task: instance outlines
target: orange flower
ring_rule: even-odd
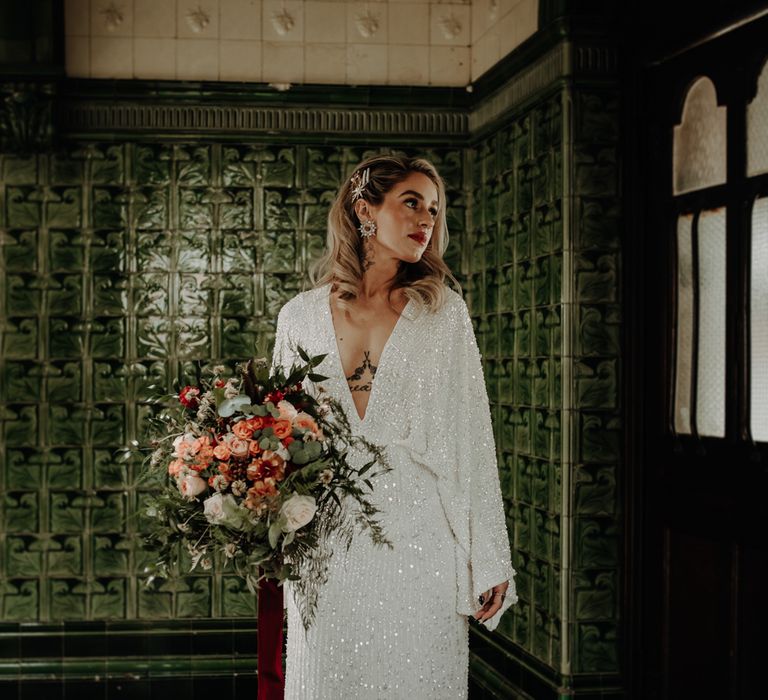
[[[256,456],[261,452],[261,448],[256,440],[251,440],[249,446],[249,454],[252,456]]]
[[[280,439],[290,436],[292,430],[291,421],[283,418],[279,418],[281,419],[276,420],[273,426],[273,431],[276,437]]]
[[[232,431],[238,438],[246,440],[251,438],[253,433],[253,429],[246,420],[241,420],[232,426]]]
[[[252,416],[246,421],[253,431],[261,430],[264,426],[264,418],[260,416]]]

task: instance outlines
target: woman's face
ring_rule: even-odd
[[[437,188],[430,178],[419,172],[413,172],[404,180],[393,187],[385,196],[380,206],[374,206],[361,200],[356,203],[356,210],[361,221],[371,218],[376,222],[377,229],[376,234],[369,239],[374,246],[373,251],[375,257],[388,256],[409,263],[418,262],[431,238],[438,211]]]

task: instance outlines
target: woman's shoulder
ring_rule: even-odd
[[[307,314],[315,315],[318,311],[321,302],[327,292],[327,285],[322,285],[311,289],[300,292],[283,304],[278,314],[278,320],[282,322],[287,322],[298,317],[301,317]]]

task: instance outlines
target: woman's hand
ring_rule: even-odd
[[[490,590],[480,596],[480,602],[482,607],[472,616],[481,623],[489,619],[498,612],[501,607],[509,585],[509,581],[504,582],[495,586]]]

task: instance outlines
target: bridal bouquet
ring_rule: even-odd
[[[327,378],[313,371],[326,355],[311,357],[301,348],[297,349],[304,364],[295,364],[286,374],[281,367],[271,374],[266,360],[251,360],[237,367],[237,378],[223,379],[224,367],[214,367],[198,385],[186,385],[176,394],[156,397],[166,408],[149,419],[151,453],[144,461],[144,480],[160,485],[146,506],[149,525],[144,544],[158,555],[149,570],[150,580],[169,577],[182,546],[188,555],[190,569],[212,569],[215,559],[244,578],[253,593],[262,578],[295,581],[298,603],[305,629],[311,625],[320,587],[327,579],[327,561],[332,554],[320,541],[334,529],[348,548],[356,528],[368,532],[375,544],[390,546],[376,517],[378,511],[369,500],[373,477],[389,470],[382,448],[352,434],[341,404],[327,396],[320,383]],[[353,448],[366,450],[370,460],[357,469],[347,460],[349,450]],[[303,390],[307,377],[318,386],[317,397]]]

